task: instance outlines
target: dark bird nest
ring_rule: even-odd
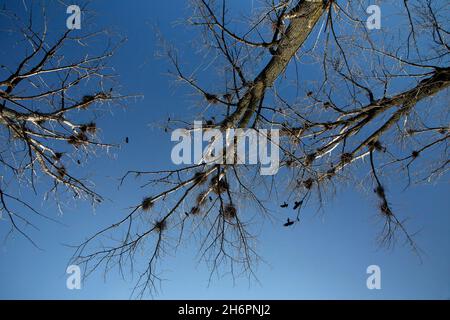
[[[207,194],[204,192],[202,192],[198,194],[196,200],[197,205],[203,205],[207,198]]]
[[[72,135],[68,137],[67,142],[72,145],[76,147],[87,144],[89,141],[89,140],[85,133],[81,132],[80,132],[75,135]]]
[[[393,214],[387,202],[385,201],[383,201],[380,205],[380,210],[383,215],[388,216],[392,216]]]
[[[308,178],[307,180],[303,181],[303,185],[307,190],[308,188],[308,190],[312,188],[314,181],[312,178]]]
[[[233,204],[226,204],[223,210],[223,215],[225,219],[229,221],[233,220],[236,216],[237,214],[237,210]]]
[[[309,153],[306,157],[305,162],[305,166],[310,166],[314,161],[316,157],[316,154],[314,153],[310,154]]]
[[[166,220],[163,219],[163,220],[156,221],[154,225],[154,227],[157,232],[161,232],[167,229],[167,225]]]
[[[232,95],[228,93],[223,95],[223,99],[229,103],[231,103],[232,99]]]
[[[344,153],[341,155],[341,159],[342,163],[346,164],[351,162],[353,158],[352,154],[348,153]]]
[[[385,192],[383,187],[381,186],[377,186],[376,190],[375,188],[375,192],[380,198],[384,199],[385,197]]]
[[[150,210],[153,206],[154,203],[151,197],[147,197],[142,201],[141,206],[142,210],[146,211]]]
[[[203,172],[196,172],[194,175],[194,182],[197,184],[202,184],[206,182],[207,178],[207,174]]]
[[[57,161],[58,161],[62,158],[63,154],[64,153],[59,152],[55,152],[54,156],[53,154],[53,159]]]
[[[91,123],[85,124],[81,126],[80,127],[81,132],[87,132],[93,134],[95,134],[97,130],[96,124],[93,122],[89,122]]]
[[[217,194],[221,194],[228,190],[229,186],[227,182],[222,179],[219,180],[218,177],[214,177],[211,181],[211,183],[212,191]]]
[[[219,100],[217,96],[213,94],[205,93],[204,95],[206,100],[207,100],[208,103],[216,104],[220,101]]]
[[[93,101],[94,100],[94,96],[90,95],[86,95],[82,97],[82,103],[89,103]]]
[[[335,175],[336,171],[334,167],[333,167],[328,170],[327,171],[327,178],[330,179]]]
[[[371,150],[382,151],[383,151],[383,147],[381,143],[377,140],[369,143],[369,147]]]
[[[200,212],[200,208],[197,206],[195,206],[191,208],[190,214],[195,215],[199,214]]]
[[[66,176],[66,170],[64,166],[60,166],[62,167],[57,168],[57,171],[58,175],[61,179],[64,178],[65,174]]]

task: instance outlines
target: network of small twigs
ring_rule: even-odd
[[[249,29],[242,33],[241,20],[230,15],[226,1],[194,1],[194,11],[188,22],[202,30],[201,44],[207,53],[214,52],[214,65],[221,70],[216,87],[203,87],[193,74],[187,75],[175,51],[168,46],[166,53],[174,67],[174,76],[177,81],[190,87],[202,98],[202,115],[206,128],[275,128],[280,130],[281,170],[284,178],[258,176],[258,167],[201,163],[165,171],[129,171],[122,180],[131,175],[149,177],[143,188],[152,187],[155,192],[144,198],[121,220],[90,237],[77,248],[73,261],[85,264],[86,276],[104,263],[105,267],[134,265],[137,252],[145,252],[148,258],[137,282],[136,292],[141,298],[147,289],[154,293],[161,278],[157,270],[159,258],[176,250],[181,243],[195,239],[202,259],[209,263],[213,274],[225,265],[234,277],[242,274],[254,276],[254,263],[259,260],[250,222],[272,215],[263,195],[273,202],[282,200],[281,209],[292,207],[296,215],[283,224],[287,228],[300,222],[300,213],[311,199],[316,198],[321,206],[326,191],[347,181],[364,181],[379,202],[378,210],[383,222],[380,243],[391,246],[399,234],[417,254],[418,248],[399,213],[393,208],[387,191],[388,175],[393,174],[406,177],[408,186],[413,181],[430,181],[448,172],[448,106],[432,102],[442,100],[450,83],[448,37],[445,14],[449,10],[430,1],[405,1],[397,8],[404,18],[406,28],[394,31],[400,36],[391,42],[368,32],[363,18],[364,2],[324,1],[269,1],[251,16]],[[111,234],[117,237],[99,250],[93,243]],[[254,204],[263,215],[251,216],[244,204]],[[190,122],[178,119],[168,119],[168,127]],[[314,80],[307,78],[314,71]]]
[[[87,158],[96,154],[97,150],[104,149],[108,150],[115,145],[101,143],[98,138],[99,129],[95,121],[95,112],[105,110],[112,104],[118,103],[129,97],[113,92],[115,74],[107,62],[119,46],[111,44],[113,39],[105,31],[87,32],[66,29],[58,37],[52,32],[45,15],[45,7],[40,8],[36,13],[33,6],[25,7],[28,20],[19,15],[4,8],[0,13],[17,37],[16,49],[23,49],[24,53],[14,66],[14,58],[1,65],[0,74],[0,163],[2,171],[0,175],[0,211],[3,219],[10,220],[11,232],[17,231],[37,246],[25,229],[28,225],[38,229],[34,223],[32,214],[54,221],[54,219],[38,211],[20,196],[21,192],[31,192],[37,195],[41,189],[45,189],[48,197],[56,199],[67,194],[76,199],[89,199],[93,205],[102,201],[102,197],[95,191],[93,183],[75,174],[75,167],[83,165]],[[91,41],[104,41],[105,49],[99,53],[90,52]],[[79,49],[76,56],[70,56],[69,51],[72,46]],[[80,122],[80,114],[89,116],[92,120]],[[9,30],[1,30],[6,37]]]

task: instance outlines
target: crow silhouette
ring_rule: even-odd
[[[299,201],[295,201],[295,203],[293,209],[295,210],[297,209],[302,205],[303,201],[303,200]]]
[[[294,221],[292,221],[288,218],[287,217],[287,222],[283,225],[286,227],[290,226],[294,224]]]
[[[288,206],[289,205],[285,202],[281,205],[279,206],[282,208],[287,208]]]
[[[125,143],[129,144],[127,143],[129,143],[129,138],[127,136],[125,139]]]

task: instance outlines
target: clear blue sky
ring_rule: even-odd
[[[420,231],[415,238],[423,252],[422,263],[408,248],[400,243],[392,250],[380,249],[375,240],[381,227],[376,222],[376,205],[374,200],[350,186],[342,187],[321,213],[314,208],[305,210],[303,222],[290,229],[282,228],[279,222],[265,222],[260,233],[258,250],[265,262],[261,262],[256,269],[259,282],[239,278],[233,283],[231,277],[214,278],[208,286],[209,272],[205,265],[196,261],[196,246],[187,244],[177,252],[165,257],[162,267],[166,279],[157,297],[163,299],[348,299],[356,298],[365,299],[450,299],[450,196],[448,185],[443,181],[435,185],[415,186],[402,192],[402,186],[391,185],[393,205],[410,218],[408,225],[412,231]],[[76,244],[103,226],[107,226],[125,214],[126,208],[140,201],[148,193],[131,180],[118,191],[118,178],[129,169],[162,169],[170,163],[171,144],[169,135],[151,127],[151,123],[159,122],[174,114],[181,116],[188,113],[192,108],[187,89],[173,86],[173,80],[166,75],[169,65],[166,60],[155,57],[157,46],[156,27],[166,39],[177,46],[188,67],[194,67],[200,58],[194,54],[189,42],[192,32],[173,23],[190,13],[184,0],[163,1],[96,1],[88,7],[96,12],[95,24],[100,27],[108,26],[129,39],[111,61],[120,77],[124,93],[141,93],[145,97],[132,103],[125,109],[113,110],[112,115],[101,116],[97,121],[104,141],[121,143],[126,135],[131,142],[112,154],[93,159],[82,171],[95,174],[97,190],[108,199],[94,211],[87,203],[68,204],[62,216],[58,216],[55,206],[50,200],[45,202],[29,197],[31,201],[50,215],[58,218],[65,226],[42,222],[40,232],[30,231],[33,237],[45,251],[39,251],[17,234],[0,244],[0,299],[24,299],[128,299],[135,282],[129,275],[123,280],[115,269],[108,273],[106,279],[100,271],[84,282],[81,290],[67,290],[65,269],[73,251],[62,244]],[[373,264],[380,265],[382,273],[382,290],[368,290],[366,286],[366,267]],[[49,10],[48,17],[53,27],[64,30],[66,16],[64,8],[54,2],[48,4]],[[2,238],[7,230],[4,221],[0,221],[0,234]],[[9,53],[8,48],[2,48],[2,59]],[[20,9],[21,0],[14,4]]]

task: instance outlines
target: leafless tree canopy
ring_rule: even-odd
[[[258,259],[251,224],[271,215],[267,200],[276,201],[295,208],[297,213],[284,224],[288,227],[299,222],[302,210],[307,204],[321,204],[327,195],[346,182],[361,181],[379,203],[379,215],[383,221],[380,242],[391,245],[397,234],[417,251],[413,238],[403,222],[405,215],[392,207],[386,187],[388,176],[405,177],[405,186],[419,182],[429,182],[445,174],[449,165],[447,148],[449,135],[447,98],[450,75],[448,64],[448,3],[439,0],[395,1],[378,1],[383,15],[381,30],[368,30],[366,25],[368,1],[329,1],[277,0],[256,2],[255,9],[247,16],[228,7],[227,1],[194,0],[188,22],[201,36],[194,47],[202,53],[204,64],[193,72],[187,69],[174,48],[166,45],[166,53],[172,63],[175,78],[198,94],[201,111],[191,119],[170,119],[168,126],[178,127],[201,117],[207,126],[253,128],[279,128],[281,133],[282,169],[275,177],[260,177],[257,166],[200,164],[164,171],[130,171],[124,176],[137,175],[148,180],[144,183],[149,193],[122,220],[100,231],[81,244],[74,256],[75,261],[85,264],[86,275],[100,266],[132,266],[138,252],[147,258],[144,268],[140,270],[136,294],[141,295],[156,288],[160,275],[157,269],[159,258],[167,251],[173,252],[183,241],[194,239],[202,258],[214,272],[225,266],[235,275],[252,275],[254,262]],[[25,146],[26,163],[22,167],[33,173],[36,166],[55,181],[76,191],[91,192],[80,181],[70,176],[55,158],[56,151],[43,141],[60,139],[82,148],[89,142],[90,125],[73,123],[65,118],[73,109],[78,109],[95,100],[104,100],[111,97],[102,90],[85,100],[70,99],[67,91],[86,76],[95,77],[101,70],[99,60],[82,60],[68,69],[49,65],[57,49],[40,50],[41,38],[26,35],[43,58],[39,59],[35,53],[3,81],[3,127],[7,128],[9,144]],[[57,68],[64,76],[58,86],[33,95],[13,94],[20,82],[32,80]],[[53,111],[32,111],[24,104],[30,100],[42,99]],[[217,72],[216,81],[202,81],[205,77],[198,70],[208,73]],[[4,157],[3,162],[13,173],[15,169]],[[68,129],[69,134],[55,132],[57,127]],[[252,206],[260,210],[247,210]]]
[[[57,35],[47,23],[44,9],[32,3],[28,8],[24,1],[24,16],[4,8],[0,13],[9,28],[1,31],[5,40],[10,36],[17,40],[14,44],[18,53],[2,63],[0,71],[0,139],[1,143],[0,158],[1,169],[0,180],[0,209],[6,219],[10,221],[12,231],[16,230],[33,242],[24,228],[30,225],[36,227],[33,221],[35,215],[54,220],[49,215],[40,212],[21,198],[21,193],[30,191],[38,194],[43,191],[47,192],[47,197],[67,199],[67,195],[74,198],[88,198],[94,203],[100,202],[102,198],[94,189],[92,183],[72,173],[72,167],[81,166],[97,149],[111,147],[98,141],[94,110],[100,111],[112,102],[123,98],[112,91],[114,74],[107,64],[115,49],[112,38],[104,32],[75,33],[69,30]],[[103,48],[93,51],[91,43],[97,41],[103,41]]]

